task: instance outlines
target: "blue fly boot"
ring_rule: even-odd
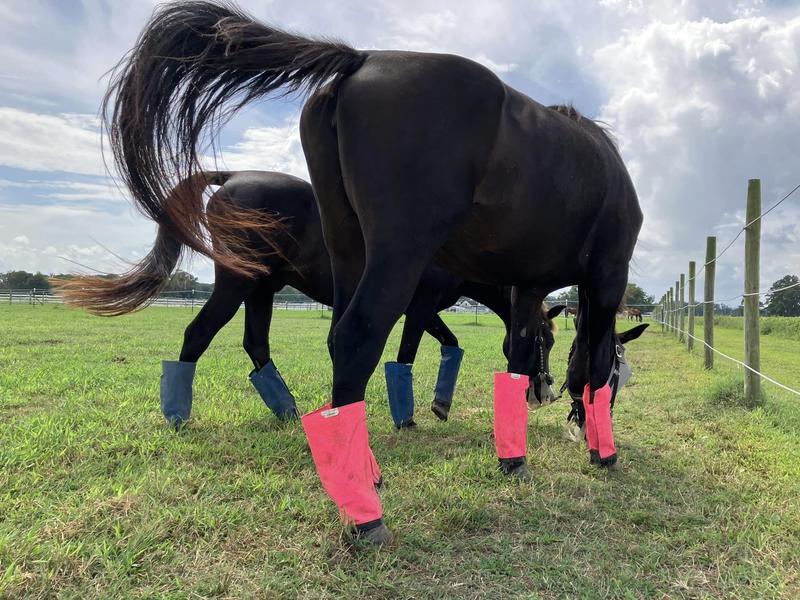
[[[258,371],[254,370],[250,373],[249,378],[253,385],[259,393],[267,407],[281,420],[290,420],[298,418],[299,414],[293,397],[276,367],[271,360]]]
[[[411,428],[417,426],[413,420],[414,406],[412,371],[412,364],[407,364],[395,362],[386,362],[385,371],[390,410],[396,429]]]
[[[177,361],[162,361],[162,373],[160,383],[160,402],[163,415],[170,424],[177,429],[189,420],[192,406],[192,385],[196,367],[196,363]]]
[[[441,348],[441,358],[434,398],[431,409],[438,418],[443,421],[447,420],[452,401],[461,362],[464,354],[464,350],[457,346],[443,346]]]

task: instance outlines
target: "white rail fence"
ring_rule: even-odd
[[[4,305],[15,304],[41,305],[54,304],[63,304],[63,298],[49,290],[25,289],[0,290],[0,311]],[[152,302],[151,306],[198,309],[205,305],[212,292],[195,290],[180,290],[164,292]],[[273,309],[303,311],[331,311],[330,307],[313,301],[302,294],[276,294],[273,303]],[[485,305],[462,300],[446,310],[448,312],[481,315],[487,314],[491,312]]]

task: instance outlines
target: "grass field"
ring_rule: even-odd
[[[372,445],[388,482],[382,493],[387,522],[397,537],[393,547],[379,551],[355,551],[343,536],[336,509],[320,488],[300,424],[281,425],[269,415],[246,378],[250,364],[241,348],[242,314],[219,335],[197,369],[193,423],[178,434],[163,427],[157,401],[161,359],[176,357],[190,312],[183,309],[152,309],[123,318],[103,320],[61,307],[1,306],[0,321],[0,597],[126,598],[275,597],[337,598],[562,597],[800,597],[800,462],[798,400],[770,388],[765,406],[749,411],[712,399],[712,391],[731,376],[728,365],[705,373],[699,351],[692,357],[656,325],[627,351],[636,375],[618,401],[614,417],[622,465],[614,474],[590,467],[584,449],[561,438],[566,402],[530,414],[529,451],[533,482],[525,484],[506,480],[496,471],[491,432],[491,372],[504,369],[499,349],[503,331],[497,319],[447,316],[467,352],[449,423],[438,423],[428,409],[438,366],[438,347],[426,339],[415,366],[419,431],[396,433],[391,426],[382,374],[374,376],[367,393]],[[273,327],[273,356],[303,410],[315,408],[327,399],[331,373],[324,341],[329,322],[317,313],[278,312]],[[799,342],[767,335],[764,339],[764,370],[787,384],[800,387]],[[572,331],[561,331],[551,363],[560,385]],[[741,354],[741,331],[719,328],[716,336],[722,351]],[[386,360],[397,350],[397,329],[388,344]]]

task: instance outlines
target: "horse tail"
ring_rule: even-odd
[[[206,232],[212,225],[198,205],[165,203],[171,181],[185,179],[201,171],[198,145],[217,139],[220,127],[244,105],[260,97],[312,92],[325,84],[353,74],[363,63],[367,55],[336,41],[304,38],[261,23],[232,5],[193,0],[162,5],[155,13],[130,51],[115,68],[103,102],[104,121],[115,164],[140,210],[166,228],[186,246],[213,259],[218,264],[243,275],[264,272],[264,263],[247,254],[234,238],[228,245],[212,245]],[[226,225],[235,222],[268,242],[275,227],[268,218],[252,220],[238,207],[229,206],[215,217]]]
[[[53,285],[68,305],[84,308],[94,314],[105,316],[119,316],[146,307],[166,285],[183,252],[184,245],[173,233],[172,229],[162,224],[158,228],[154,245],[146,256],[120,276],[84,276],[67,279],[53,280]],[[168,195],[165,205],[178,212],[191,195],[197,196],[191,203],[202,202],[202,194],[207,185],[223,185],[232,175],[228,172],[202,172],[194,175],[178,184]]]

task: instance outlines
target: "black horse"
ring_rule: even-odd
[[[569,370],[569,390],[584,399],[591,460],[610,466],[617,458],[611,430],[609,374],[615,366],[614,319],[626,287],[629,263],[643,218],[632,183],[614,143],[600,126],[573,110],[551,110],[506,85],[484,66],[458,56],[390,51],[360,51],[330,40],[313,40],[268,26],[233,8],[202,1],[171,3],[157,11],[130,53],[118,67],[105,101],[114,158],[138,205],[194,249],[244,270],[259,266],[244,264],[233,247],[211,247],[202,232],[207,220],[200,205],[191,213],[176,213],[164,204],[170,181],[199,171],[199,144],[234,110],[259,97],[301,90],[311,93],[301,116],[301,137],[320,211],[324,236],[333,263],[334,307],[331,340],[334,375],[331,404],[302,418],[320,479],[346,519],[377,544],[390,538],[373,484],[379,472],[368,443],[363,402],[367,381],[377,364],[391,328],[410,303],[423,272],[432,260],[463,279],[493,285],[513,285],[508,372],[495,375],[495,442],[502,471],[512,474],[524,466],[525,374],[540,326],[534,310],[551,291],[577,283],[579,290],[579,318],[575,355]],[[270,239],[269,222],[253,226]]]
[[[249,378],[267,406],[282,420],[298,416],[295,401],[271,357],[269,338],[274,295],[288,284],[321,304],[333,305],[333,283],[329,255],[323,241],[319,214],[310,183],[289,175],[274,172],[246,171],[242,172],[204,172],[173,188],[166,203],[197,202],[195,195],[208,185],[221,186],[208,202],[212,212],[220,202],[280,218],[283,225],[272,241],[271,251],[262,253],[263,266],[270,271],[253,279],[216,264],[214,292],[185,331],[184,341],[178,361],[162,361],[161,408],[168,421],[177,427],[188,420],[192,405],[192,385],[196,364],[213,339],[244,304],[245,318],[243,346],[254,366]],[[448,418],[463,350],[459,346],[458,339],[437,314],[465,295],[482,302],[499,315],[507,328],[506,352],[510,311],[510,287],[466,283],[434,265],[429,265],[407,310],[397,361],[385,364],[390,409],[397,428],[413,427],[414,398],[411,371],[424,330],[440,342],[442,357],[431,409],[441,421]],[[160,226],[154,248],[140,264],[118,278],[83,277],[60,283],[59,288],[66,302],[104,316],[118,316],[146,306],[161,290],[179,261],[183,246],[172,237],[168,229]],[[533,409],[556,400],[549,371],[549,354],[554,342],[552,320],[564,306],[540,309],[544,335],[530,370],[529,404]],[[250,243],[259,244],[259,240],[250,238]]]

